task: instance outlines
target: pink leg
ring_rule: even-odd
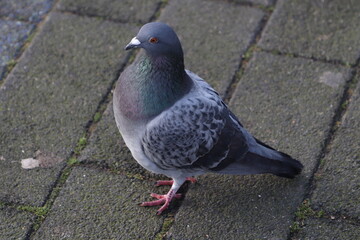
[[[160,180],[156,182],[155,185],[156,186],[171,185],[175,182],[172,180]],[[186,178],[186,180],[192,182],[190,183],[195,183],[198,181],[193,177],[190,177]]]

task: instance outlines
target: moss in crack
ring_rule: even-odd
[[[292,225],[291,224],[290,229],[291,233],[297,233],[304,225],[305,227],[305,220],[310,217],[316,218],[320,218],[324,217],[325,213],[323,210],[319,210],[319,211],[312,209],[311,206],[310,201],[307,199],[305,199],[301,205],[300,205],[295,213],[296,218]]]
[[[81,137],[78,142],[76,147],[75,148],[74,153],[77,155],[79,155],[82,150],[84,149],[87,144],[87,139],[84,135],[84,137]]]
[[[32,206],[22,205],[17,207],[17,210],[21,211],[25,211],[30,212],[34,214],[40,218],[40,219],[44,219],[49,210],[50,209],[46,206],[40,207],[36,207]]]
[[[96,123],[100,121],[101,117],[101,113],[100,112],[96,112],[93,118],[93,122]]]
[[[34,38],[36,34],[36,30],[33,30],[28,36],[20,50],[21,53],[25,51],[28,47]]]
[[[6,67],[6,72],[7,74],[10,73],[17,63],[17,61],[13,59],[9,61],[8,60]]]
[[[76,159],[78,158],[73,157],[69,158],[69,160],[67,162],[68,165],[71,166],[78,165],[79,163],[80,162]]]
[[[169,230],[173,224],[174,222],[174,216],[169,216],[165,218],[161,229],[160,232],[155,235],[154,239],[157,240],[161,240],[166,238],[166,235]]]
[[[300,231],[301,228],[299,222],[296,221],[294,222],[293,223],[290,227],[290,231],[293,235],[294,234]]]
[[[255,45],[257,44],[253,44],[253,46],[252,44],[242,56],[243,65],[245,61],[246,64],[247,63],[253,55],[254,53],[255,52],[260,50],[260,48]]]
[[[304,200],[300,207],[298,209],[295,213],[296,216],[298,220],[302,221],[309,217],[314,217],[319,218],[323,216],[324,215],[324,211],[323,210],[317,211],[313,210],[310,205],[310,201],[307,199],[305,200]]]

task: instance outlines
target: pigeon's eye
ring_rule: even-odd
[[[155,37],[151,37],[149,40],[150,43],[154,44],[158,42],[158,38]]]

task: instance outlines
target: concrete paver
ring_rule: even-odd
[[[263,36],[259,44],[263,48],[269,50],[277,50],[283,52],[292,53],[297,55],[317,58],[331,60],[339,60],[353,65],[360,56],[360,35],[358,31],[353,30],[357,28],[360,21],[360,1],[354,0],[349,0],[345,3],[341,0],[330,1],[294,0],[289,1],[285,0],[279,0],[275,10],[270,19],[262,35]]]
[[[331,127],[332,120],[339,105],[344,91],[345,83],[351,78],[351,69],[342,66],[318,62],[307,59],[286,57],[262,52],[257,52],[252,58],[247,69],[241,78],[230,104],[231,107],[243,123],[253,135],[260,139],[264,139],[269,145],[274,146],[281,150],[302,161],[305,166],[304,173],[308,176],[309,172],[313,169],[326,137]]]
[[[337,220],[319,219],[315,219],[311,218],[305,220],[304,224],[305,224],[304,228],[291,239],[296,240],[316,240],[318,239],[327,240],[348,239],[346,240],[355,239],[360,239],[360,230],[359,226],[347,223]]]
[[[39,22],[42,18],[44,14],[46,14],[51,8],[54,0],[10,0],[12,1],[4,0],[0,0],[0,16],[4,16],[9,19],[35,22]]]
[[[4,160],[0,162],[0,167],[3,171],[0,177],[0,199],[38,205],[42,204],[58,175],[61,166],[45,170],[26,171],[20,168],[20,159],[32,157],[37,150],[55,154],[59,157],[66,159],[70,155],[78,140],[84,133],[87,122],[91,120],[99,103],[109,89],[126,57],[121,47],[128,42],[127,34],[136,30],[132,25],[115,23],[65,14],[53,13],[45,24],[41,32],[34,40],[34,44],[29,47],[20,61],[1,87],[0,94],[0,154]]]
[[[152,17],[160,5],[163,0],[130,0],[122,1],[104,0],[100,1],[96,0],[79,0],[75,1],[71,0],[61,0],[57,6],[57,9],[64,11],[69,11],[84,15],[104,17],[104,18],[124,22],[128,22],[145,23],[149,21]]]
[[[5,68],[9,61],[15,58],[18,52],[26,39],[35,26],[34,24],[27,23],[18,21],[4,20],[0,20],[0,80],[1,80],[5,70]]]
[[[77,167],[72,172],[59,196],[54,203],[51,211],[39,230],[34,237],[34,239],[60,239],[64,238],[69,239],[152,239],[161,228],[164,218],[156,216],[153,208],[146,209],[136,204],[149,199],[148,192],[157,190],[151,182],[132,179],[105,171],[87,168]]]
[[[230,107],[243,123],[253,134],[272,146],[288,153],[303,162],[305,169],[301,176],[293,180],[288,180],[270,176],[251,176],[247,177],[219,176],[211,175],[199,178],[199,186],[191,186],[177,215],[175,223],[170,231],[172,238],[178,239],[203,238],[208,235],[210,239],[219,239],[223,237],[227,239],[260,239],[264,238],[279,239],[286,239],[298,204],[302,201],[307,184],[313,168],[316,163],[316,157],[320,154],[322,143],[330,126],[333,115],[342,95],[344,84],[349,77],[349,69],[303,59],[296,59],[264,53],[255,53],[242,77],[231,101]],[[337,85],[333,87],[321,82],[321,76],[328,71],[337,76]]]
[[[316,209],[322,209],[326,212],[335,213],[360,219],[360,144],[360,121],[360,83],[350,100],[350,105],[346,114],[331,146],[331,150],[323,160],[323,164],[317,174],[315,189],[311,198],[311,202]],[[356,77],[359,79],[359,75]]]
[[[178,34],[184,50],[185,64],[186,68],[202,77],[208,82],[223,96],[235,73],[238,68],[243,54],[255,36],[256,31],[264,14],[261,10],[229,3],[212,1],[190,0],[182,1],[170,1],[162,13],[159,19],[171,25]],[[222,14],[213,14],[217,12]]]
[[[344,90],[358,65],[360,36],[358,27],[360,7],[359,0],[332,1],[268,0],[169,0],[100,1],[38,0],[0,1],[0,39],[9,43],[0,45],[7,50],[5,63],[12,60],[33,26],[43,20],[36,29],[37,33],[11,72],[0,84],[0,239],[152,239],[160,232],[171,239],[286,239],[359,239],[359,191],[358,166],[359,86],[352,97],[339,128],[327,147],[331,152],[324,152],[324,140],[328,135],[341,102]],[[52,195],[50,210],[44,222],[39,222],[25,207],[43,206],[65,163],[48,168],[25,170],[20,168],[20,159],[33,157],[38,149],[49,162],[68,158],[97,110],[112,86],[124,64],[128,62],[129,54],[122,49],[136,33],[141,25],[150,19],[167,22],[174,27],[183,43],[186,67],[207,80],[223,95],[236,74],[237,85],[229,106],[253,134],[267,143],[298,158],[305,164],[304,172],[292,181],[268,175],[254,176],[226,176],[210,174],[200,177],[198,183],[191,185],[184,200],[175,202],[167,213],[160,217],[155,215],[156,208],[140,208],[135,203],[151,199],[148,192],[167,193],[168,187],[154,188],[153,181],[164,176],[150,174],[136,163],[125,146],[116,127],[110,102],[100,121],[89,129],[90,138],[86,147],[78,156],[81,166],[73,166],[70,175],[56,197]],[[294,212],[310,189],[314,189],[309,196],[312,209],[326,211],[322,218],[306,217],[298,232],[288,235],[295,216]],[[260,36],[259,48],[254,48],[244,72],[238,72],[242,56],[253,42]],[[326,154],[314,179],[310,178],[322,153]],[[34,223],[41,226],[30,236],[26,236]],[[18,204],[25,205],[24,211],[17,211]],[[52,7],[52,11],[44,21],[44,16]]]
[[[35,216],[29,213],[24,212],[20,212],[12,208],[8,207],[1,207],[0,205],[0,239],[25,239],[27,232],[29,231],[32,224],[35,219]]]

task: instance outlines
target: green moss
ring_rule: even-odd
[[[85,137],[81,137],[78,142],[76,147],[75,148],[75,154],[80,154],[80,151],[84,149],[87,144],[87,138]]]
[[[271,13],[274,11],[275,7],[273,6],[269,6],[259,5],[255,5],[255,7],[257,7],[266,12]]]
[[[24,52],[32,41],[36,33],[35,29],[34,31],[31,32],[25,41],[23,45],[24,46],[22,46],[20,51],[23,52]]]
[[[64,184],[71,172],[71,168],[68,168],[64,169],[64,170],[61,176],[60,175],[59,183],[58,185],[62,186],[62,184]],[[57,190],[56,188],[55,190]]]
[[[159,233],[157,233],[154,239],[156,240],[160,240],[165,239],[167,233],[172,225],[173,225],[174,221],[174,217],[172,216],[165,218],[161,229]]]
[[[341,105],[341,109],[344,110],[346,109],[349,103],[348,99],[347,101],[346,99]]]
[[[93,118],[93,121],[96,123],[100,121],[101,117],[101,113],[100,112],[96,112]]]
[[[13,68],[14,68],[17,63],[17,61],[15,60],[11,60],[7,62],[6,71],[7,73],[11,72]]]
[[[299,222],[295,221],[290,227],[290,232],[293,233],[297,233],[301,228]]]
[[[306,200],[304,200],[300,207],[299,207],[295,213],[296,217],[296,221],[290,226],[290,229],[291,233],[295,233],[299,231],[304,225],[304,220],[305,220],[309,217],[322,218],[325,214],[326,213],[322,210],[317,211],[312,209],[311,206],[310,202],[307,198]]]
[[[318,211],[316,213],[316,217],[319,218],[324,217],[325,213],[323,210]]]
[[[42,219],[45,218],[45,217],[49,210],[46,206],[42,207],[26,206],[26,205],[24,206],[18,206],[17,209],[21,211],[25,211],[33,213]]]
[[[311,208],[309,200],[304,200],[302,204],[295,213],[296,216],[298,220],[304,220],[308,217],[312,216],[316,216],[316,211]]]
[[[255,45],[257,44],[254,44],[250,46],[246,52],[242,55],[243,61],[244,61],[248,62],[253,55],[255,51],[259,51],[261,49]]]
[[[78,158],[72,157],[67,161],[68,165],[70,165],[70,166],[78,164],[80,162],[76,159]]]

